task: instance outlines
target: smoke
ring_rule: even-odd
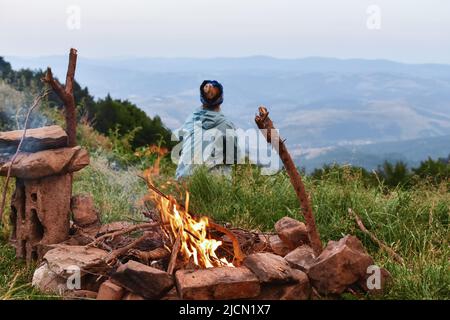
[[[17,90],[0,79],[0,131],[23,129],[26,115],[30,106],[32,105],[35,95],[29,92],[23,92]],[[33,128],[43,126],[52,122],[46,117],[39,108],[36,108],[29,120],[29,128]]]

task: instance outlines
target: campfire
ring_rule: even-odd
[[[184,207],[178,204],[175,198],[162,194],[149,180],[148,184],[150,187],[150,193],[148,198],[155,204],[156,208],[160,214],[160,219],[165,235],[169,238],[172,245],[172,249],[167,248],[175,254],[172,250],[179,250],[186,264],[191,260],[197,266],[201,268],[208,268],[226,266],[234,267],[232,263],[228,262],[226,258],[219,258],[215,251],[222,245],[222,241],[219,241],[210,237],[208,230],[210,223],[208,217],[194,218],[188,213],[189,203],[189,193],[186,191],[186,198]]]

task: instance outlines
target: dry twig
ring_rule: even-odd
[[[152,223],[147,223],[137,224],[124,229],[114,231],[106,233],[98,237],[87,246],[95,246],[100,242],[107,239],[113,239],[118,236],[122,235],[136,231],[141,231],[147,229],[155,228],[160,226],[160,224],[156,222]]]
[[[350,208],[349,207],[348,212],[348,213],[353,216],[360,230],[364,233],[369,236],[372,241],[376,243],[379,247],[385,250],[394,260],[403,265],[404,265],[404,259],[391,248],[380,240],[372,233],[365,227],[360,217]]]
[[[141,260],[145,261],[148,264],[149,261],[151,261],[163,259],[169,256],[170,252],[164,247],[160,247],[149,251],[143,251],[135,249],[130,250],[129,254],[136,257]]]
[[[111,252],[108,256],[106,262],[109,264],[113,263],[117,258],[128,253],[128,251],[132,249],[141,243],[149,237],[146,233],[129,244],[123,247],[117,249]]]
[[[167,271],[169,274],[173,274],[176,264],[178,254],[181,247],[181,231],[180,231],[177,236],[175,241],[172,247],[171,254]]]

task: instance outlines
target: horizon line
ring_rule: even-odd
[[[386,58],[372,58],[350,57],[317,56],[291,57],[282,57],[267,55],[258,55],[226,56],[203,57],[199,56],[148,56],[144,55],[140,56],[136,55],[125,55],[103,56],[84,56],[79,54],[77,57],[88,60],[98,60],[102,59],[111,60],[128,60],[132,59],[141,60],[145,59],[154,60],[160,59],[163,60],[215,60],[222,59],[226,60],[241,59],[268,59],[286,61],[294,61],[314,59],[334,60],[345,61],[352,61],[386,62],[410,65],[450,65],[450,62],[409,62]],[[10,58],[31,59],[60,58],[67,56],[64,54],[34,55],[12,55],[6,54],[4,55],[0,53],[0,57]]]

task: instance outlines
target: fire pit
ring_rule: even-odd
[[[180,205],[173,197],[166,196],[149,182],[150,191],[146,199],[155,205],[153,211],[144,213],[150,221],[139,224],[117,222],[102,226],[98,225],[92,229],[92,225],[85,227],[74,225],[75,233],[63,244],[56,245],[44,255],[43,263],[34,275],[34,284],[42,290],[61,293],[68,297],[95,297],[100,300],[171,299],[207,300],[214,299],[279,299],[300,300],[340,294],[348,290],[368,290],[364,285],[368,276],[367,269],[374,262],[355,236],[347,236],[338,241],[330,241],[321,254],[317,257],[310,245],[305,224],[289,217],[282,218],[275,225],[276,233],[272,234],[247,231],[219,226],[207,217],[197,217],[189,212],[189,195],[184,205]],[[76,265],[80,269],[81,287],[68,291],[66,283],[74,274],[66,271]],[[388,273],[383,270],[383,279],[387,279]]]
[[[70,298],[90,298],[119,300],[152,299],[281,299],[298,300],[334,296],[347,292],[379,292],[390,275],[385,269],[380,269],[381,285],[374,290],[367,284],[374,262],[356,237],[348,235],[338,241],[330,241],[323,250],[309,203],[301,179],[291,170],[291,179],[304,209],[306,224],[290,217],[284,217],[275,224],[275,233],[264,233],[223,226],[206,217],[200,217],[189,211],[189,193],[182,206],[175,198],[161,192],[148,177],[144,177],[149,189],[145,201],[152,204],[151,210],[143,212],[148,221],[137,224],[118,222],[101,225],[92,197],[88,195],[72,195],[72,173],[89,164],[88,152],[79,147],[67,147],[67,136],[59,126],[29,129],[20,153],[11,166],[11,155],[21,136],[19,131],[0,133],[3,164],[0,174],[5,175],[9,166],[11,175],[16,178],[16,188],[11,203],[11,243],[15,246],[17,257],[42,262],[33,275],[33,285],[45,292],[57,293]],[[267,117],[260,121],[267,122]]]

